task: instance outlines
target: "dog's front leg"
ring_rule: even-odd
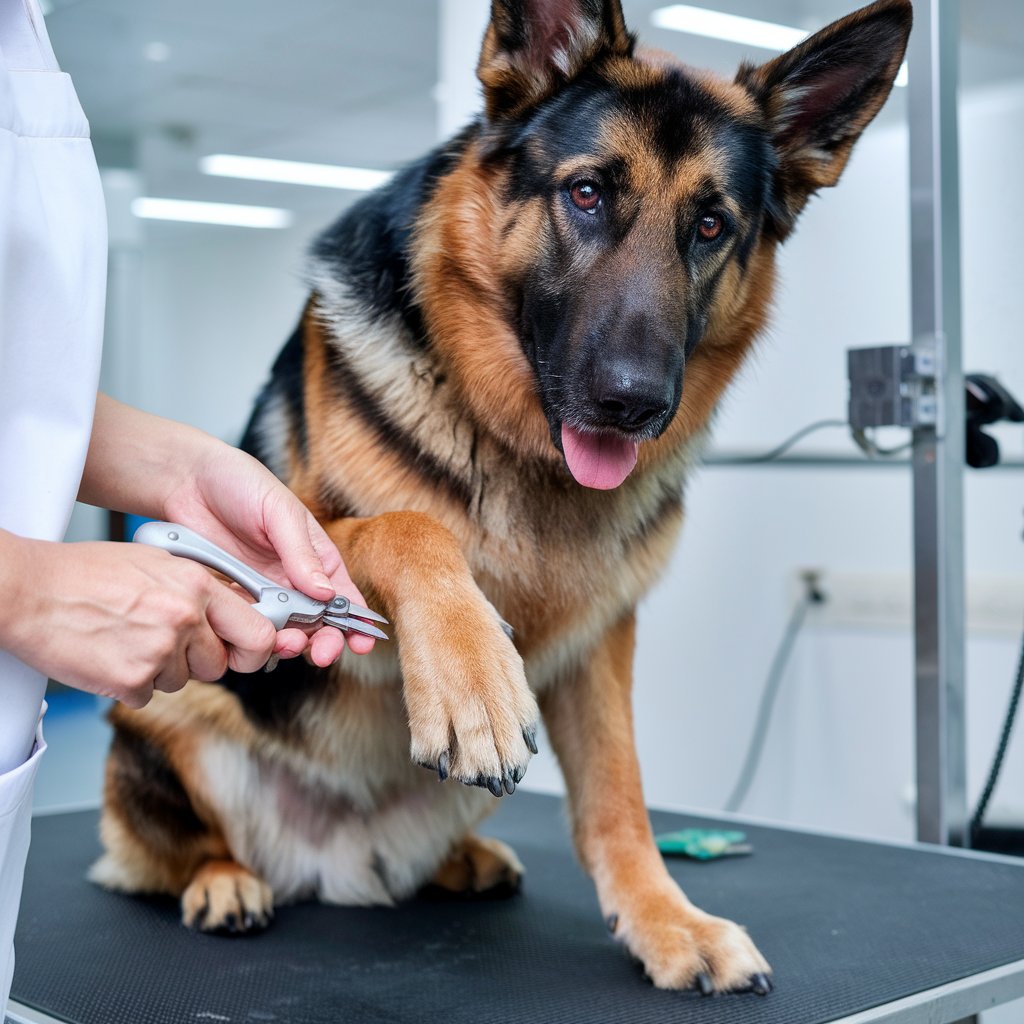
[[[346,519],[325,525],[370,604],[388,616],[395,631],[411,736],[411,755],[414,761],[467,784],[486,787],[496,796],[513,791],[536,747],[537,705],[525,679],[521,658],[503,629],[502,620],[476,584],[453,534],[428,515],[403,511],[365,519]]]
[[[606,635],[583,668],[542,695],[543,717],[567,781],[575,842],[581,860],[596,884],[599,901],[609,929],[639,958],[656,986],[669,989],[700,988],[703,992],[752,989],[767,993],[769,966],[742,928],[729,921],[711,916],[693,905],[669,875],[655,845],[643,797],[633,736],[631,694],[635,621],[632,612]]]

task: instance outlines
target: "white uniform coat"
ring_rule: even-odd
[[[0,0],[0,528],[37,539],[60,540],[66,529],[81,476],[91,427],[98,381],[106,270],[106,225],[102,193],[86,121],[69,77],[59,71],[35,0]],[[6,1005],[14,966],[12,941],[28,844],[32,787],[44,745],[38,726],[46,679],[0,650],[0,1011]]]

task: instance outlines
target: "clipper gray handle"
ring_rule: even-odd
[[[264,590],[271,588],[280,589],[277,584],[241,561],[187,528],[176,524],[164,522],[147,522],[140,526],[133,537],[133,541],[162,549],[172,554],[191,559],[222,573],[239,584],[258,600]]]

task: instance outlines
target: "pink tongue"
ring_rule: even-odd
[[[637,460],[638,443],[603,434],[585,434],[563,424],[561,437],[563,450],[568,467],[577,482],[586,487],[603,490],[612,489],[620,485],[634,468]]]

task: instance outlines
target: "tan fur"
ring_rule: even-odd
[[[426,319],[442,357],[460,386],[461,398],[475,418],[487,423],[498,439],[526,456],[556,464],[559,455],[551,447],[547,424],[536,400],[534,374],[507,320],[505,300],[498,286],[493,261],[507,259],[514,265],[530,255],[501,240],[501,225],[495,223],[493,199],[504,187],[498,176],[482,168],[475,152],[439,184],[436,196],[421,221],[412,270]],[[518,234],[530,237],[529,223]]]
[[[483,894],[499,889],[514,890],[518,888],[525,869],[512,849],[500,840],[470,834],[454,849],[446,861],[441,865],[431,881],[433,885],[453,893],[462,894]]]
[[[640,776],[632,737],[631,668],[634,644],[634,616],[629,613],[609,632],[585,665],[542,699],[545,722],[567,781],[575,841],[583,862],[595,882],[603,914],[614,924],[614,933],[642,963],[656,985],[666,988],[692,987],[699,972],[706,972],[717,989],[741,988],[752,975],[770,969],[746,934],[733,923],[711,917],[690,904],[666,870],[654,843],[641,789]]]
[[[273,916],[273,893],[268,885],[231,859],[210,860],[204,863],[196,872],[182,895],[182,923],[186,926],[208,931],[243,931],[253,926],[264,926]]]

